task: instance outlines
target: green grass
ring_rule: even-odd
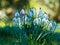
[[[58,33],[59,31],[57,33],[55,29],[55,32],[47,31],[45,28],[43,31],[43,27],[39,26],[38,25],[36,29],[33,25],[29,26],[30,25],[26,26],[28,25],[24,25],[23,29],[18,28],[20,27],[11,26],[7,25],[8,26],[0,27],[0,45],[49,45],[47,44],[52,45],[60,45],[59,41],[60,43],[60,33]]]
[[[60,33],[60,29],[56,28],[54,32]],[[60,23],[57,24],[60,25]]]

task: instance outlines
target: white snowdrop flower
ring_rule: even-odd
[[[17,19],[19,23],[21,21],[19,17]]]
[[[38,10],[38,15],[42,14],[42,9],[40,7]]]
[[[17,21],[18,19],[18,25],[21,26],[23,25],[20,23],[22,23],[20,18],[18,16]]]
[[[56,29],[57,25],[57,23],[55,21],[53,22],[52,23],[53,30]]]
[[[13,19],[14,22],[17,22],[17,18],[15,16]]]
[[[20,16],[19,12],[17,10],[15,13],[15,17],[18,16]]]
[[[43,18],[42,21],[42,23],[46,23],[46,18]]]
[[[25,14],[25,10],[23,9],[21,9],[20,14]]]
[[[42,16],[47,19],[49,18],[47,14],[46,13]]]
[[[49,20],[47,18],[45,22],[47,23],[45,24],[49,24]]]
[[[36,16],[36,11],[34,7],[32,8],[33,14],[33,16]]]
[[[21,9],[20,14],[21,20],[24,21],[25,11],[24,9]]]
[[[35,20],[34,18],[34,22],[33,20],[34,24],[37,24],[38,26],[39,20],[37,17]]]
[[[52,23],[50,23],[49,26],[52,27]]]
[[[29,11],[29,14],[32,18],[32,14],[33,15],[31,11]]]
[[[41,23],[43,24],[41,25],[48,25],[49,24],[49,20],[45,18],[43,18]]]
[[[57,26],[57,24],[54,20],[53,25],[53,26]]]
[[[53,22],[50,22],[48,28],[48,30],[53,31],[54,31]]]
[[[33,12],[30,8],[28,11],[29,16],[32,17],[33,16]]]
[[[27,15],[26,14],[25,17],[25,23],[28,19]]]
[[[13,18],[14,26],[18,26],[18,21],[16,17]]]
[[[16,26],[20,26],[21,28],[22,24],[20,17],[14,17],[13,19],[15,27]]]
[[[42,20],[43,19],[39,18],[39,22],[42,22]]]

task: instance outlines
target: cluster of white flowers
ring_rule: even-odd
[[[56,26],[57,28],[57,23],[54,21],[49,20],[48,14],[47,13],[43,13],[43,11],[41,9],[41,7],[38,11],[38,18],[35,18],[34,20],[34,24],[40,25],[39,24],[42,26],[46,27],[46,29],[51,30],[55,30]]]
[[[27,11],[29,12],[27,14],[24,9],[21,9],[20,13],[17,11],[19,10],[17,10],[13,19],[13,20],[15,23],[16,24],[20,26],[21,26],[23,22],[31,22],[32,21],[34,25],[36,25],[47,26],[48,28],[46,29],[50,30],[54,30],[52,29],[56,28],[57,25],[55,21],[50,21],[48,16],[47,13],[43,13],[42,9],[40,8],[38,9],[38,13],[35,12],[37,11],[33,8],[31,8]],[[38,17],[35,16],[38,15]],[[34,17],[36,18],[33,18]]]

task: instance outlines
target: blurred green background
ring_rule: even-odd
[[[35,7],[36,8],[36,13],[38,8],[40,8],[41,7],[43,11],[43,12],[47,12],[48,16],[50,17],[50,19],[57,21],[57,22],[60,22],[60,0],[0,0],[0,19],[3,20],[4,22],[7,22],[10,21],[13,17],[14,16],[14,13],[17,8],[20,11],[22,8],[25,8],[26,10],[29,9],[29,7]],[[10,20],[9,20],[10,19]]]

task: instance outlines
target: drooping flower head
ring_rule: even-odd
[[[36,15],[36,10],[33,6],[32,9],[31,8],[34,18]]]
[[[28,11],[28,15],[31,17],[33,17],[33,10],[30,8]]]
[[[36,23],[38,26],[39,22],[39,19],[37,17],[36,20],[35,18],[33,22],[35,26]]]
[[[21,15],[19,13],[17,9],[14,16],[16,17]]]
[[[49,18],[46,12],[45,12],[43,16],[44,18],[48,19]]]
[[[43,13],[41,8],[38,9],[38,14],[36,15],[41,15]]]
[[[25,10],[23,9],[21,9],[20,14],[25,14]]]
[[[56,30],[57,24],[54,20],[52,24],[54,30],[55,28]]]
[[[25,11],[25,9],[23,7],[20,11],[20,17],[22,21],[24,21]]]

